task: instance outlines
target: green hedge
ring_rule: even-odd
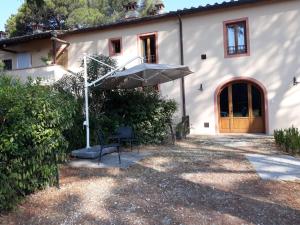
[[[99,115],[96,119],[101,127],[107,132],[112,131],[119,126],[129,125],[133,127],[136,135],[140,143],[147,144],[161,144],[170,132],[169,125],[171,119],[177,107],[176,103],[172,100],[163,99],[158,92],[152,89],[148,89],[143,91],[137,90],[122,90],[107,92],[106,94],[106,98],[103,103],[103,113]]]
[[[0,211],[11,209],[22,197],[46,186],[53,185],[55,181],[56,170],[54,152],[57,156],[57,160],[64,160],[68,143],[64,137],[63,132],[72,126],[76,103],[74,101],[72,96],[62,94],[49,88],[30,83],[26,84],[21,84],[17,81],[1,76],[0,81],[0,176],[1,183],[0,192]]]
[[[293,154],[300,154],[300,133],[298,128],[295,128],[294,127],[287,129],[275,130],[274,132],[274,136],[276,144],[283,148],[286,152]]]

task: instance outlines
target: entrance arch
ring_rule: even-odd
[[[216,124],[217,132],[222,133],[268,133],[268,115],[267,92],[264,86],[256,80],[251,78],[237,77],[226,81],[219,86],[215,92]]]

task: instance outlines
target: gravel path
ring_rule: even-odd
[[[175,146],[143,147],[141,151],[154,151],[154,154],[128,169],[81,169],[61,167],[61,177],[62,187],[59,191],[55,188],[50,188],[30,196],[13,212],[0,218],[0,224],[44,224],[62,224],[66,225],[77,224],[152,224],[159,225],[182,224],[186,225],[207,224],[300,224],[300,184],[293,182],[264,181],[260,179],[244,155],[251,153],[278,154],[271,138],[263,136],[248,136],[193,137],[179,143]]]

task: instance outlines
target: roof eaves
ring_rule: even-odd
[[[50,31],[46,31],[48,32],[45,32],[34,34],[27,35],[15,37],[4,39],[0,40],[0,46],[6,45],[10,45],[18,43],[22,43],[27,42],[32,40],[41,39],[50,38],[52,36],[52,32]]]
[[[178,15],[187,15],[191,14],[211,11],[219,9],[224,9],[233,7],[237,7],[261,2],[266,2],[266,0],[233,0],[229,1],[225,1],[221,3],[209,4],[205,6],[194,7],[187,9],[186,8],[181,10],[173,11],[168,12],[163,14],[143,17],[139,18],[130,19],[126,19],[111,23],[101,25],[97,26],[84,28],[73,30],[67,31],[61,35],[66,35],[86,32],[100,30],[102,30],[119,26],[128,25],[138,24],[142,22],[146,22],[170,17],[174,17]]]
[[[184,9],[175,11],[171,11],[163,14],[131,19],[126,19],[111,23],[101,25],[92,27],[83,28],[72,30],[60,32],[57,35],[61,36],[73,34],[93,31],[100,30],[117,27],[125,25],[131,25],[138,24],[142,22],[146,22],[165,18],[174,17],[178,15],[187,15],[196,13],[207,12],[219,9],[225,9],[235,7],[243,6],[256,3],[269,2],[271,0],[233,0],[229,1],[225,1],[221,3],[209,4],[205,6],[193,7],[188,9]],[[47,31],[49,32],[45,32],[37,34],[28,35],[17,37],[0,40],[0,46],[3,46],[3,44],[13,44],[26,42],[31,40],[40,39],[51,37],[51,31]]]

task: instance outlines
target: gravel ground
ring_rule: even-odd
[[[261,180],[245,157],[246,153],[278,154],[271,138],[264,136],[249,136],[190,137],[187,141],[178,142],[176,146],[142,147],[140,151],[152,151],[154,154],[128,169],[78,169],[61,166],[61,189],[49,188],[30,196],[13,212],[0,218],[0,224],[41,224],[45,225],[94,224],[148,224],[163,225],[180,224],[184,225],[207,224],[300,224],[300,183],[267,181]]]

